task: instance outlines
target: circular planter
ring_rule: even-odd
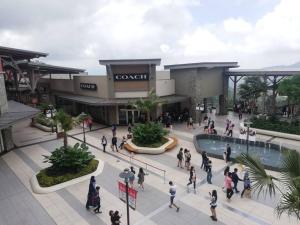
[[[31,178],[30,181],[31,187],[34,193],[41,194],[45,194],[53,192],[78,183],[82,182],[91,178],[91,176],[97,176],[101,173],[102,173],[104,165],[104,162],[99,159],[95,159],[99,161],[97,169],[93,172],[89,174],[70,180],[66,182],[61,183],[50,187],[42,187],[40,186],[36,176],[39,172],[35,173]]]
[[[125,149],[126,149],[131,152],[137,153],[152,154],[160,154],[166,151],[174,148],[177,144],[177,139],[173,137],[166,137],[168,140],[168,142],[167,142],[161,146],[156,148],[146,147],[138,146],[133,143],[131,139],[127,140],[126,144],[124,144]]]

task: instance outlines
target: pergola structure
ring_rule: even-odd
[[[46,75],[50,75],[50,80],[52,74],[69,74],[70,78],[72,74],[77,74],[82,73],[86,70],[82,69],[50,65],[39,61],[30,61],[38,58],[48,56],[48,53],[39,52],[5,47],[0,46],[0,64],[3,68],[7,91],[13,93],[16,99],[16,100],[20,100],[20,92],[29,90],[31,95],[34,95],[36,90],[37,84],[40,78]]]
[[[259,77],[263,77],[264,80],[269,86],[272,90],[272,112],[275,113],[276,111],[276,107],[277,87],[278,83],[283,79],[290,76],[300,75],[300,70],[274,69],[275,70],[269,69],[250,70],[234,69],[230,69],[225,73],[233,83],[233,89],[234,87],[233,94],[233,102],[236,103],[236,99],[237,85],[240,80],[244,77],[250,76]],[[255,92],[255,90],[252,91]]]

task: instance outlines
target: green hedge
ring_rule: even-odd
[[[84,167],[78,172],[74,173],[67,173],[58,175],[54,175],[53,176],[51,172],[49,176],[48,170],[49,168],[44,169],[39,172],[36,176],[40,186],[43,187],[48,187],[65,182],[69,181],[76,178],[89,174],[93,172],[97,169],[99,162],[98,160],[93,159]]]
[[[132,141],[135,145],[143,147],[147,147],[156,148],[161,146],[170,140],[166,139],[168,138],[163,137],[162,139],[156,142],[149,144],[145,144],[137,142],[134,138]]]
[[[39,113],[37,117],[35,119],[36,122],[42,125],[49,127],[51,127],[52,120],[51,119],[46,117],[44,113]]]
[[[140,146],[152,145],[156,143],[162,142],[164,139],[162,138],[168,134],[168,131],[164,129],[160,123],[147,122],[149,123],[141,124],[136,124],[133,128],[132,130],[134,143],[136,143]]]
[[[284,133],[295,134],[300,135],[300,128],[299,121],[294,121],[290,123],[285,121],[280,121],[277,119],[273,117],[272,117],[268,119],[262,118],[253,118],[251,121],[253,122],[252,127],[260,129],[275,131]]]

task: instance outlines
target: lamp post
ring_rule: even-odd
[[[247,151],[247,155],[248,155],[249,145],[249,131],[250,125],[253,123],[249,121],[245,121],[244,124],[245,125],[247,126],[247,140],[246,138],[247,142],[247,149],[246,147]]]
[[[54,133],[53,122],[53,105],[51,104],[47,107],[49,107],[51,115],[51,132]]]
[[[85,131],[84,122],[87,116],[87,114],[83,112],[81,112],[80,117],[82,118],[83,128],[83,142],[86,143]]]
[[[127,225],[130,225],[129,212],[128,191],[128,182],[131,177],[135,175],[127,168],[125,169],[124,170],[124,171],[119,174],[120,179],[121,178],[125,178],[124,179],[126,186],[126,198],[127,214]]]

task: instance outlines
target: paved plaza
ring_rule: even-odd
[[[196,151],[192,142],[193,134],[201,132],[202,128],[197,126],[193,129],[189,129],[183,124],[174,125],[170,135],[177,137],[179,142],[177,148],[160,155],[134,155],[131,159],[129,153],[124,150],[120,153],[113,152],[108,148],[108,153],[103,153],[100,144],[100,137],[105,134],[109,143],[111,138],[111,128],[99,125],[94,126],[95,130],[86,133],[86,139],[94,155],[105,162],[103,172],[96,178],[97,184],[101,186],[100,193],[102,214],[95,214],[85,209],[86,196],[88,191],[89,181],[79,183],[49,194],[33,194],[29,181],[32,176],[40,170],[48,166],[43,161],[43,155],[48,155],[57,147],[62,145],[62,140],[56,140],[54,135],[29,127],[29,121],[20,124],[14,128],[15,143],[19,147],[4,155],[0,159],[0,225],[48,225],[57,224],[61,225],[110,224],[109,210],[119,210],[122,215],[122,224],[126,224],[126,205],[119,198],[118,187],[119,173],[130,166],[134,166],[137,172],[139,167],[146,167],[144,163],[148,164],[144,191],[138,189],[136,210],[130,210],[130,216],[131,224],[138,225],[197,225],[222,224],[239,225],[243,224],[252,225],[280,225],[299,224],[295,218],[283,214],[281,220],[277,218],[274,209],[279,197],[271,198],[240,198],[240,195],[234,195],[230,202],[226,201],[225,194],[222,190],[224,176],[223,178],[224,161],[212,158],[213,172],[212,184],[206,184],[206,173],[200,168],[201,162],[201,156]],[[178,168],[176,156],[180,147],[191,149],[192,163],[196,168],[197,180],[197,192],[187,193],[186,187],[189,175],[187,170]],[[177,189],[176,203],[180,208],[179,212],[168,207],[169,202],[168,185],[169,179],[176,183]],[[210,217],[209,194],[215,188],[218,193],[217,222],[212,221]],[[282,145],[299,148],[299,142],[283,140],[265,136],[257,136],[261,140],[280,141]],[[70,132],[69,144],[74,144],[83,138],[82,129],[78,127]],[[217,129],[222,132],[225,117],[219,117],[215,119]],[[126,127],[118,127],[117,134],[119,139],[124,135],[127,129]],[[239,165],[231,165],[231,171],[235,167],[240,168]],[[166,171],[165,181],[161,169]],[[235,132],[237,136],[238,127],[236,127]],[[242,189],[241,181],[238,189]],[[231,114],[233,121],[236,118]]]

